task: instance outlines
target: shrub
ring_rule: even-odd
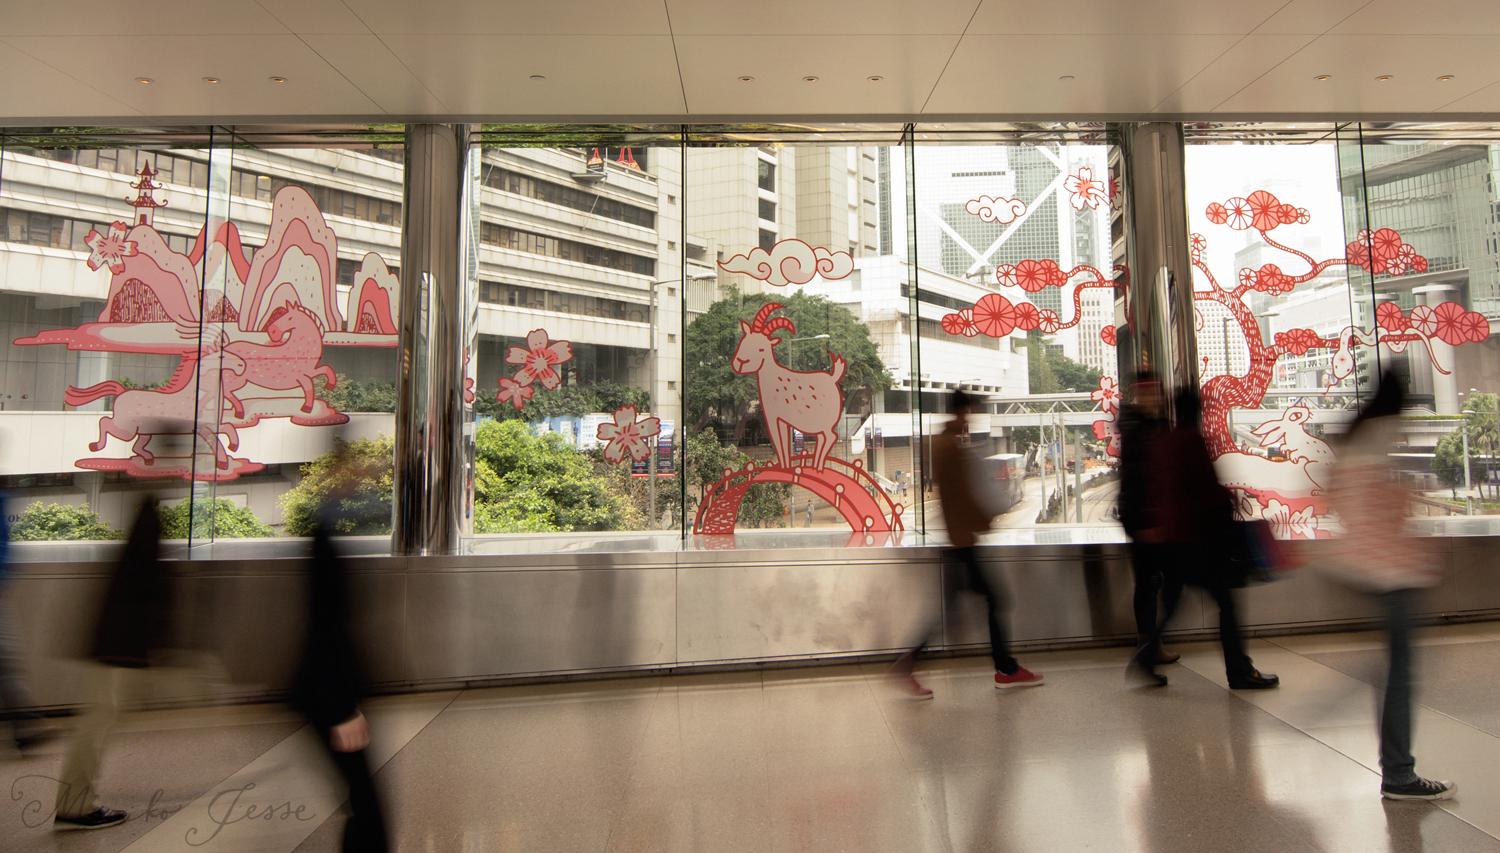
[[[393,438],[383,435],[373,439],[362,438],[351,442],[336,440],[335,449],[301,466],[302,480],[281,498],[285,534],[291,536],[311,536],[324,503],[331,500],[336,503],[335,532],[344,535],[378,535],[391,533],[393,481]]]
[[[238,507],[226,498],[217,498],[212,501],[205,499],[192,500],[192,539],[267,538],[275,535],[273,529],[262,523],[248,507]],[[167,539],[189,539],[189,500],[183,500],[172,506],[158,506],[162,527],[162,538]]]
[[[77,506],[36,502],[27,507],[11,527],[10,538],[16,541],[111,540],[124,538],[125,531],[113,528],[85,504]]]

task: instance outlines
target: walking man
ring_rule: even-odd
[[[1025,668],[1010,654],[1007,615],[1008,595],[1001,579],[988,577],[978,565],[976,547],[978,536],[988,530],[996,512],[997,505],[978,484],[984,470],[980,459],[966,444],[968,418],[973,413],[974,399],[961,389],[951,397],[954,417],[933,440],[933,476],[952,548],[945,553],[945,562],[960,567],[969,588],[986,598],[995,688],[1038,686],[1043,683],[1043,676]],[[919,683],[913,674],[914,664],[936,625],[928,625],[917,644],[893,664],[889,674],[890,681],[905,695],[914,699],[930,699],[933,692]]]
[[[1149,535],[1142,535],[1155,526],[1149,521],[1151,461],[1155,447],[1168,428],[1165,416],[1165,400],[1160,378],[1149,371],[1141,371],[1132,383],[1131,402],[1121,411],[1120,422],[1121,438],[1119,472],[1118,517],[1130,541],[1130,553],[1135,583],[1133,607],[1137,631],[1137,646],[1145,644],[1156,632],[1158,597],[1162,587],[1161,543],[1146,541]],[[1180,655],[1161,648],[1158,642],[1155,651],[1155,664],[1168,664],[1177,661]]]

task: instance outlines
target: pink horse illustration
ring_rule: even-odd
[[[288,301],[275,311],[265,329],[272,343],[268,345],[238,340],[225,346],[225,351],[243,359],[246,367],[242,374],[226,376],[225,397],[233,406],[236,417],[245,417],[244,405],[234,393],[248,384],[271,390],[302,390],[305,399],[300,411],[311,414],[314,407],[314,376],[324,376],[328,389],[336,386],[336,375],[331,367],[320,364],[323,346],[323,328],[313,313],[298,303]]]
[[[93,453],[105,448],[109,435],[124,441],[133,441],[132,453],[148,464],[156,457],[145,448],[156,435],[182,435],[194,433],[213,449],[218,469],[228,469],[230,460],[218,438],[221,433],[228,437],[230,451],[237,450],[239,445],[237,430],[230,422],[219,423],[223,400],[222,389],[228,379],[246,371],[244,360],[226,351],[220,359],[215,347],[206,352],[204,359],[184,358],[165,386],[158,390],[127,389],[118,381],[107,381],[82,389],[68,387],[64,398],[69,405],[83,405],[107,396],[115,396],[112,414],[99,419],[99,439],[88,446]]]

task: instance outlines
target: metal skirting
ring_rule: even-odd
[[[939,548],[878,548],[474,557],[366,557],[350,559],[355,638],[374,688],[384,692],[590,674],[832,660],[897,652],[915,643],[930,627],[933,649],[983,648],[988,635],[979,598],[958,593],[958,573],[943,570]],[[179,609],[174,631],[188,661],[211,664],[233,686],[214,688],[221,699],[277,696],[288,683],[301,643],[306,583],[298,560],[174,562]],[[1128,641],[1134,634],[1131,602],[1133,579],[1125,545],[982,547],[984,568],[1003,578],[1010,592],[1013,638],[1019,645],[1056,647]],[[106,563],[16,564],[9,590],[38,708],[63,708],[82,702],[94,619],[113,565]],[[1373,601],[1309,567],[1279,582],[1242,591],[1245,629],[1264,634],[1369,625],[1379,615]],[[1428,539],[1447,570],[1442,584],[1426,593],[1421,615],[1462,619],[1500,609],[1500,571],[1491,559],[1500,536]],[[1212,605],[1189,594],[1173,628],[1199,634],[1218,624]],[[202,682],[154,677],[142,698],[162,702],[198,698]],[[1315,564],[1321,543],[1293,543],[1292,550]]]

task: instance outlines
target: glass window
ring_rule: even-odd
[[[1109,147],[1074,131],[1037,144],[984,133],[950,135],[945,143],[918,144],[914,150],[918,279],[914,300],[920,319],[914,324],[921,355],[921,375],[898,374],[897,381],[920,395],[922,412],[935,414],[925,428],[929,436],[945,427],[954,391],[962,390],[980,402],[968,425],[968,441],[993,476],[997,501],[1004,509],[995,522],[995,542],[1037,542],[1042,529],[1057,529],[1058,541],[1118,539],[1114,513],[1118,364],[1114,344],[1114,262],[1110,244],[1111,212]],[[864,200],[879,203],[887,195],[849,173],[850,236],[862,232]],[[942,527],[941,517],[926,517],[929,533]],[[860,160],[854,167],[876,173],[876,165]]]
[[[355,442],[375,473],[359,490],[366,502],[364,519],[347,533],[377,536],[367,548],[388,548],[390,505],[378,469],[390,470],[398,271],[383,262],[399,253],[399,235],[345,244],[336,228],[330,236],[318,200],[293,177],[318,170],[321,149],[224,147],[206,130],[187,156],[122,148],[3,150],[6,196],[46,200],[30,209],[0,208],[0,253],[10,274],[0,300],[10,325],[0,353],[9,380],[0,397],[0,428],[54,436],[45,445],[0,448],[0,485],[14,497],[8,509],[17,539],[66,537],[105,540],[121,535],[147,487],[162,496],[165,536],[190,541],[194,556],[294,556],[277,537],[307,535],[313,494],[326,476],[326,454],[336,430]],[[270,190],[273,175],[285,204],[250,211],[225,230],[230,195]],[[244,235],[268,233],[296,243],[302,251],[270,257]],[[111,181],[79,186],[68,162],[113,172]],[[372,194],[400,195],[400,176],[365,181]],[[29,545],[28,560],[64,553],[42,541]],[[213,371],[229,354],[246,366],[242,371]],[[35,248],[73,250],[71,258],[42,257]],[[202,341],[182,338],[182,329],[204,326]]]
[[[766,199],[758,199],[758,214],[760,219],[772,222],[776,222],[776,203]]]
[[[776,164],[757,157],[756,162],[758,188],[772,192],[776,192]]]

